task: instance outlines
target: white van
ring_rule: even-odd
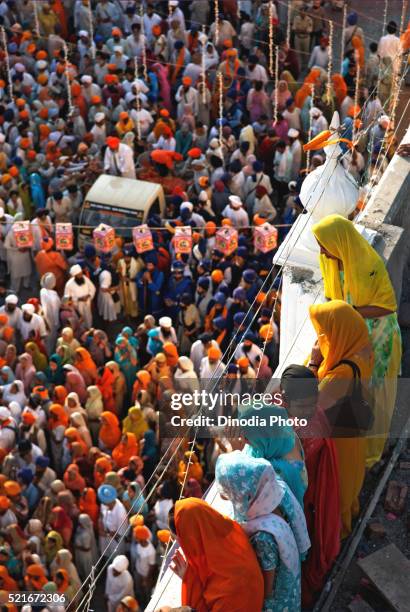
[[[78,237],[80,248],[91,239],[93,229],[101,223],[114,227],[116,234],[130,240],[132,235],[132,228],[146,222],[148,218],[154,214],[159,214],[162,219],[165,214],[165,198],[162,185],[150,182],[106,175],[101,175],[95,182],[86,195],[82,208],[79,222],[80,228]]]

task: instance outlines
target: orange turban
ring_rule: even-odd
[[[47,119],[49,113],[48,108],[44,107],[40,109],[38,114],[40,118],[45,119]]]
[[[19,171],[17,167],[16,166],[12,166],[9,168],[9,172],[11,176],[15,178],[15,177],[19,176]]]
[[[24,108],[26,103],[26,101],[22,98],[18,98],[16,101],[16,106],[19,108]]]
[[[213,346],[209,348],[207,354],[208,358],[215,359],[220,359],[222,355],[221,350],[217,347]]]
[[[207,236],[211,236],[215,235],[216,231],[216,224],[212,221],[210,221],[205,224],[205,228],[207,235]]]
[[[36,59],[39,60],[46,60],[48,56],[46,51],[43,50],[39,50],[36,55]]]
[[[170,531],[166,529],[161,529],[163,530],[158,530],[157,533],[158,540],[163,543],[166,544],[170,541],[171,537],[171,533]]]
[[[193,159],[197,159],[200,157],[201,157],[202,152],[200,148],[198,147],[194,147],[189,150],[187,154],[188,154],[189,157]]]
[[[186,86],[190,86],[192,83],[192,79],[188,76],[186,76],[182,78],[182,84]]]
[[[96,105],[101,103],[101,97],[97,95],[93,96],[92,96],[90,100],[91,104]]]
[[[154,25],[152,28],[152,32],[154,36],[160,36],[162,32],[162,30],[161,26],[157,25]]]
[[[145,541],[150,539],[150,534],[151,536],[149,529],[144,525],[139,525],[141,526],[136,526],[133,533],[135,538],[140,541]]]
[[[248,359],[246,357],[242,357],[237,360],[237,362],[238,366],[246,368],[249,367],[250,363]]]
[[[21,492],[21,487],[18,482],[11,480],[9,480],[4,483],[3,487],[5,492],[8,497],[13,497],[19,495]]]
[[[120,141],[120,139],[116,137],[107,137],[106,139],[106,143],[110,149],[115,150],[119,147]]]

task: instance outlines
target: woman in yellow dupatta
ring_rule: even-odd
[[[347,395],[350,390],[353,373],[352,368],[346,364],[338,365],[341,360],[348,359],[359,367],[363,389],[371,377],[374,360],[367,327],[363,318],[353,307],[340,300],[334,300],[324,304],[310,306],[310,317],[318,338],[318,347],[314,347],[309,365],[318,376],[320,393],[318,406],[320,411],[324,411],[334,405],[336,401]],[[342,538],[347,536],[351,531],[352,518],[359,514],[359,494],[362,487],[365,474],[366,452],[366,440],[364,437],[334,438],[338,456],[342,528]]]
[[[372,374],[372,398],[375,414],[375,422],[367,441],[367,459],[366,464],[369,468],[380,460],[388,433],[395,405],[397,389],[397,378],[400,372],[401,358],[401,335],[397,317],[397,305],[393,288],[383,260],[354,227],[353,223],[338,215],[329,215],[311,228],[321,248],[320,264],[324,281],[325,296],[329,299],[341,299],[351,304],[365,320],[370,336],[374,353],[374,368]]]

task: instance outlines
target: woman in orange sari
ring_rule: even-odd
[[[188,470],[188,474],[185,481],[187,481],[192,478],[196,480],[199,483],[201,483],[203,476],[203,469],[201,465],[195,452],[193,451],[186,451],[184,454],[184,460],[179,461],[178,477],[180,482],[184,482],[186,473]]]
[[[182,605],[188,605],[200,612],[248,612],[252,610],[261,611],[263,603],[264,588],[262,574],[256,556],[246,535],[238,523],[222,515],[202,500],[195,498],[189,498],[176,502],[174,515],[170,520],[170,528],[177,536],[185,556],[186,562],[179,550],[174,554],[172,569],[182,580]]]
[[[112,451],[116,447],[120,440],[121,436],[121,431],[119,427],[119,421],[116,415],[110,412],[104,411],[101,415],[101,422],[102,424],[99,433],[99,446],[104,450]]]
[[[73,463],[68,466],[64,474],[63,481],[67,488],[73,493],[79,493],[84,490],[85,486],[86,486],[85,479],[81,476],[78,465]]]
[[[82,491],[81,496],[79,502],[79,506],[80,512],[88,515],[91,519],[95,528],[97,527],[98,523],[99,511],[99,507],[96,500],[97,500],[96,493],[93,488],[87,487]],[[107,472],[111,470],[111,465],[107,471]],[[104,476],[101,481],[102,483],[104,480]]]
[[[95,463],[94,470],[94,485],[96,489],[104,483],[105,477],[108,472],[112,471],[112,462],[106,457],[99,457]]]
[[[18,585],[16,581],[10,576],[8,571],[5,566],[0,566],[0,590],[5,591],[9,593],[18,591]]]
[[[127,467],[130,459],[134,456],[139,454],[139,446],[135,436],[133,433],[124,433],[121,437],[119,444],[115,447],[112,453],[112,458],[114,462],[117,470],[118,469]]]
[[[339,364],[343,360],[349,360],[359,368],[364,391],[371,378],[374,358],[367,327],[363,318],[352,306],[341,300],[333,300],[324,304],[310,306],[310,317],[319,340],[313,349],[309,366],[317,374],[319,382],[319,410],[324,412],[349,393],[353,377],[353,369],[347,364]],[[341,514],[342,522],[342,539],[351,533],[353,518],[359,514],[359,495],[364,481],[366,457],[366,437],[340,437],[334,438],[338,458]]]
[[[139,370],[137,373],[136,380],[133,386],[132,395],[132,402],[134,403],[138,396],[138,393],[143,390],[148,391],[146,392],[151,393],[152,389],[152,381],[151,376],[149,372],[145,370]]]
[[[90,354],[84,347],[78,347],[75,352],[74,365],[80,373],[84,380],[86,387],[90,386],[95,384],[98,378],[98,372],[97,367]]]
[[[57,385],[54,389],[53,393],[54,397],[54,401],[62,406],[64,406],[65,401],[67,397],[68,393],[64,386],[60,385]]]

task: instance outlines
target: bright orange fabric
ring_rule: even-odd
[[[103,419],[99,434],[99,438],[102,442],[106,448],[111,450],[115,448],[119,442],[121,437],[121,431],[120,431],[118,418],[111,412],[105,411],[101,414],[101,418]]]
[[[97,501],[96,492],[91,487],[87,487],[89,488],[84,489],[79,501],[79,508],[81,513],[85,513],[90,517],[93,522],[94,526],[96,527],[98,523],[99,511],[99,507]],[[110,465],[107,471],[110,471],[111,467]],[[104,478],[100,481],[103,482]]]
[[[175,525],[179,541],[188,562],[188,568],[182,584],[182,604],[191,606],[200,612],[227,612],[245,612],[262,609],[264,589],[261,571],[255,554],[246,534],[236,522],[222,515],[204,501],[197,498],[190,498],[175,502]]]
[[[112,470],[112,464],[110,460],[106,457],[100,457],[96,462],[94,468],[94,480],[95,488],[97,488],[103,483],[105,479],[105,475]]]
[[[0,579],[2,580],[2,584],[1,589],[8,592],[18,591],[18,585],[16,581],[11,577],[10,576],[8,571],[6,567],[4,566],[0,566]]]
[[[163,351],[166,356],[167,360],[167,365],[171,367],[175,367],[177,364],[179,357],[179,356],[177,348],[174,343],[170,342],[165,342],[163,346]]]
[[[119,444],[115,447],[112,453],[112,458],[118,468],[123,468],[128,466],[129,461],[132,456],[139,454],[139,446],[136,439],[135,435],[132,433],[126,433],[122,434],[127,438],[126,442],[121,440]]]
[[[85,480],[81,475],[77,464],[70,464],[67,468],[64,474],[64,478],[63,479],[66,486],[71,492],[76,491],[80,492],[84,489],[86,485]]]
[[[49,425],[50,429],[54,429],[60,426],[67,427],[69,419],[62,405],[57,403],[51,405],[49,412],[51,416],[52,414],[57,419],[51,418],[49,420]]]
[[[84,347],[80,347],[76,349],[75,353],[80,356],[80,359],[75,361],[75,367],[80,371],[81,375],[94,380],[94,383],[98,377],[98,372],[97,367],[90,354]]]

